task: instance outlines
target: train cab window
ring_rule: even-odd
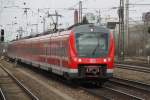
[[[108,47],[108,33],[77,33],[75,37],[76,39],[76,49],[78,53],[78,56],[81,57],[90,57],[94,58],[99,57],[106,56],[108,49],[107,51]]]

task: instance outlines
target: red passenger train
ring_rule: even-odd
[[[113,74],[114,51],[114,42],[113,33],[111,32],[107,29],[100,26],[98,26],[91,24],[85,24],[87,25],[82,25],[76,26],[67,31],[59,32],[42,36],[30,38],[28,39],[22,39],[15,41],[10,42],[8,46],[8,55],[10,58],[17,59],[22,62],[33,65],[33,66],[38,67],[42,69],[47,70],[56,74],[63,76],[68,79],[76,79],[97,80],[101,80],[111,78]]]

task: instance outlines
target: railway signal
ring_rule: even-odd
[[[5,41],[4,40],[4,29],[1,29],[1,42]]]

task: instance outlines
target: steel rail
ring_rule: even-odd
[[[150,85],[137,81],[134,81],[126,79],[122,79],[117,77],[113,77],[113,78],[109,80],[109,82],[113,82],[123,85],[132,87],[138,89],[143,90],[147,92],[150,92]]]
[[[102,86],[102,88],[112,91],[116,93],[117,93],[130,97],[135,100],[144,100],[144,99],[133,95],[129,94],[128,93],[117,90],[113,89],[113,88],[106,86]],[[104,100],[112,100],[112,98],[110,97],[108,97],[99,93],[95,92],[93,92],[94,90],[93,91],[89,89],[83,87],[79,87],[89,93],[102,98]]]
[[[106,96],[99,94],[96,93],[88,89],[83,87],[78,87],[81,89],[91,94],[99,97],[103,100],[112,100],[112,99]]]
[[[115,65],[117,68],[126,69],[137,71],[141,72],[150,73],[150,68],[139,66],[134,65],[122,64],[115,64]]]
[[[33,100],[38,100],[40,99],[36,96],[26,87],[12,74],[5,68],[0,64],[0,67],[7,73],[8,73],[9,76],[22,88],[32,99]]]
[[[0,89],[0,100],[6,100],[6,98],[1,88]]]
[[[112,88],[107,86],[103,86],[103,88],[109,89],[109,90],[120,93],[121,94],[125,95],[137,100],[144,100],[144,99],[133,95],[129,94],[128,93],[117,90],[116,90]]]

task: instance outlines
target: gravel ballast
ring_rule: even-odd
[[[35,72],[30,69],[23,67],[20,66],[22,65],[17,65],[17,67],[13,67],[13,64],[5,61],[2,61],[3,65],[7,66],[8,69],[12,71],[15,76],[19,79],[29,88],[33,91],[35,91],[32,93],[34,93],[40,97],[39,99],[42,100],[100,100],[100,98],[89,93],[85,91],[78,88],[73,88],[69,86],[64,85],[64,84],[59,82],[56,80],[52,80],[49,78],[48,78],[41,74]]]

